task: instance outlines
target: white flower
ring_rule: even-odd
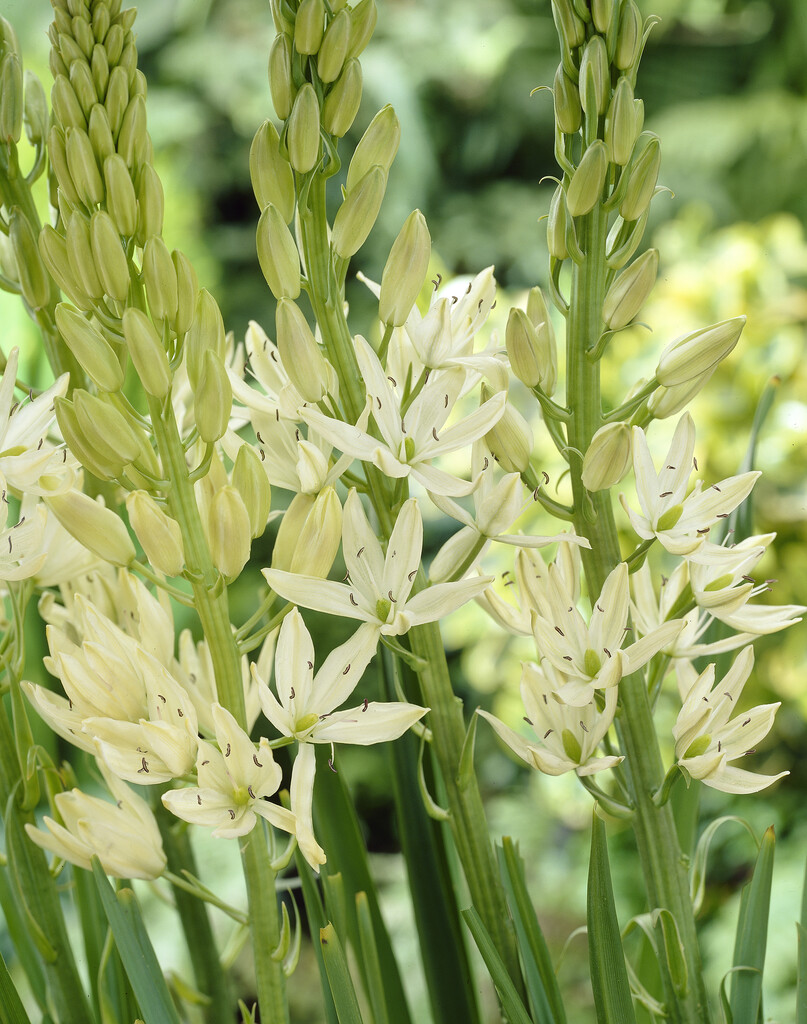
[[[687,412],[679,421],[661,471],[656,472],[644,432],[636,426],[633,432],[633,459],[637,495],[641,509],[641,515],[630,508],[622,493],[620,499],[636,533],[644,540],[657,538],[666,550],[675,555],[694,556],[703,543],[711,527],[721,518],[725,518],[747,497],[760,473],[755,471],[730,477],[704,491],[699,480],[694,489],[687,497],[687,489],[693,463],[695,432],[693,421]]]
[[[526,714],[525,719],[540,740],[538,744],[529,742],[494,716],[482,710],[477,712],[488,720],[502,740],[529,765],[549,775],[558,775],[574,770],[578,776],[587,776],[614,766],[624,759],[620,756],[595,757],[596,750],[613,722],[618,696],[616,688],[606,690],[604,709],[599,711],[594,700],[581,707],[574,707],[558,702],[554,697],[552,685],[534,663],[524,663],[522,671],[521,694]]]
[[[700,675],[688,693],[673,730],[677,763],[691,776],[711,787],[729,793],[753,793],[765,788],[789,773],[785,771],[773,776],[766,776],[735,767],[728,763],[755,751],[756,744],[766,736],[772,725],[779,702],[761,706],[733,715],[754,663],[753,647],[747,646],[737,657],[721,682],[715,683],[714,665],[710,664]]]
[[[39,504],[26,515],[22,515],[16,524],[6,529],[8,506],[4,495],[0,503],[0,580],[16,581],[33,577],[42,569],[47,557],[44,542],[46,521],[48,517],[45,507]]]
[[[273,569],[264,569],[263,574],[272,589],[287,600],[303,607],[369,622],[383,635],[397,635],[407,632],[412,626],[440,619],[483,591],[490,581],[490,577],[432,585],[410,596],[420,564],[423,538],[422,520],[416,499],[406,501],[399,512],[385,555],[367,519],[357,492],[352,489],[344,505],[342,545],[349,583],[340,583]]]

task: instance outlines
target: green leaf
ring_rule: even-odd
[[[0,1024],[31,1024],[30,1019],[25,1011],[24,1006],[10,976],[4,959],[0,954]]]
[[[609,866],[605,824],[595,811],[593,818],[591,852],[589,868],[587,917],[590,970],[598,1024],[635,1024],[635,1017],[617,917]]]
[[[495,946],[477,911],[473,906],[462,911],[462,915],[474,939],[501,1000],[502,1007],[510,1024],[531,1024],[529,1015]]]
[[[364,963],[368,994],[375,1024],[388,1024],[384,992],[384,979],[380,968],[375,941],[372,919],[366,894],[358,893],[355,898],[359,930],[361,956]]]
[[[97,858],[93,858],[92,867],[98,889],[117,948],[146,1024],[179,1024],[179,1018],[149,938],[133,891],[127,888],[121,889],[116,893],[110,884]]]
[[[339,1022],[339,1024],[362,1024],[362,1019],[357,998],[342,945],[332,924],[330,923],[320,930],[320,945],[330,988]]]
[[[664,951],[672,983],[677,995],[682,997],[688,993],[688,973],[685,955],[676,920],[670,911],[665,908],[655,910],[653,915],[655,924],[660,924]]]
[[[734,1024],[756,1024],[761,1015],[762,1005],[762,974],[765,958],[775,842],[775,833],[772,825],[764,834],[751,881],[743,892],[734,950],[733,965],[737,972],[732,981],[730,993],[730,1003]]]
[[[510,837],[504,837],[501,846],[497,851],[503,882],[514,921],[533,1018],[537,1024],[566,1024],[566,1015],[554,967],[533,904],[526,887],[523,861]]]
[[[0,867],[0,910],[17,957],[27,977],[29,986],[40,1009],[44,1012],[47,1007],[45,978],[42,967],[10,884],[8,868]]]
[[[731,815],[721,817],[712,822],[704,831],[698,842],[692,864],[690,884],[690,892],[694,914],[697,915],[702,905],[705,893],[705,885],[707,862],[710,845],[717,831],[725,824],[729,822],[735,822],[741,825],[746,829],[758,848],[757,842],[751,824],[739,817]]]
[[[314,873],[298,849],[294,857],[300,880],[312,940],[317,931],[325,927],[327,920]],[[319,970],[324,1007],[324,1018],[327,1024],[339,1024],[331,993],[320,943],[312,942]]]
[[[807,1024],[807,867],[806,865],[802,894],[801,917],[800,923],[797,923],[798,949],[797,968],[796,1024]]]

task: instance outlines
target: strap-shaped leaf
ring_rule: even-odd
[[[384,992],[384,983],[376,948],[372,919],[366,894],[362,892],[356,894],[355,898],[360,940],[361,955],[364,962],[368,995],[374,1019],[374,1024],[388,1024]]]
[[[314,873],[298,849],[295,855],[295,860],[301,883],[305,908],[311,934],[313,939],[317,929],[321,929],[327,924],[327,920]],[[337,1024],[336,1011],[331,994],[321,946],[319,943],[313,942],[319,970],[324,1006],[324,1021],[328,1024]]]
[[[762,974],[765,958],[775,842],[775,833],[772,825],[764,834],[751,881],[743,892],[735,942],[733,965],[736,970],[730,987],[730,1004],[734,1024],[756,1024],[761,1015],[762,1001]]]
[[[807,1024],[807,866],[806,868],[802,894],[801,919],[797,926],[798,945],[797,974],[796,1019],[796,1024]]]
[[[332,924],[328,923],[320,932],[320,945],[330,988],[339,1022],[339,1024],[363,1024],[357,998],[342,945]]]
[[[26,975],[31,990],[41,1011],[45,1012],[47,1008],[45,976],[35,948],[27,929],[9,881],[9,871],[3,867],[0,871],[0,913],[4,919],[16,955]]]
[[[537,1024],[566,1024],[566,1017],[561,994],[547,945],[526,886],[523,861],[510,837],[503,837],[502,847],[497,850],[503,882],[514,921],[533,1018]]]
[[[0,1024],[31,1024],[30,1019],[25,1011],[24,1006],[10,976],[4,959],[0,954]]]
[[[725,824],[729,822],[735,822],[741,825],[746,829],[758,848],[758,844],[751,825],[744,819],[732,815],[721,817],[712,822],[704,831],[698,842],[692,864],[690,884],[690,892],[694,913],[697,915],[702,905],[705,893],[705,886],[707,863],[708,856],[711,843],[717,831]]]
[[[592,836],[588,881],[587,915],[590,971],[598,1024],[635,1024],[635,1017],[616,911],[609,865],[605,824],[595,811],[593,815]]]
[[[494,944],[478,913],[473,906],[462,911],[462,915],[471,933],[483,959],[501,1000],[502,1007],[510,1024],[531,1024],[530,1017]]]
[[[101,899],[120,956],[146,1024],[179,1024],[179,1018],[148,935],[133,890],[126,888],[114,892],[97,858],[93,858],[92,868]]]

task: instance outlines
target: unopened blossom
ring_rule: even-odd
[[[658,539],[664,548],[672,554],[696,557],[711,527],[731,513],[749,494],[760,473],[755,471],[732,476],[702,491],[702,482],[697,481],[692,492],[686,495],[694,462],[695,427],[688,413],[679,420],[662,469],[656,472],[644,432],[638,426],[633,429],[633,460],[637,495],[641,511],[637,512],[629,506],[624,494],[619,497],[636,533],[644,540]]]
[[[297,819],[297,838],[301,849],[311,865],[324,863],[324,856],[313,835],[312,810],[315,758],[312,744],[344,743],[366,745],[396,739],[427,712],[425,708],[401,702],[364,702],[350,709],[336,710],[351,696],[376,650],[378,633],[370,623],[362,624],[349,640],[332,651],[315,674],[314,669],[314,645],[299,612],[295,608],[282,622],[275,655],[275,695],[253,665],[253,673],[259,685],[260,700],[264,714],[281,735],[296,739],[300,744],[292,767],[291,808]]]
[[[153,879],[161,875],[166,865],[159,828],[148,804],[99,761],[99,767],[115,802],[88,795],[77,789],[57,794],[53,799],[63,825],[46,815],[43,820],[47,832],[26,823],[25,828],[30,838],[39,846],[81,868],[90,870],[92,856],[98,856],[104,872],[115,877]]]
[[[600,711],[593,700],[581,707],[564,704],[555,699],[551,683],[534,663],[524,663],[522,670],[521,693],[525,711],[525,720],[538,738],[538,742],[530,742],[491,714],[480,709],[478,713],[489,721],[502,740],[529,765],[549,775],[557,776],[573,770],[579,776],[587,776],[617,765],[624,759],[620,756],[596,756],[597,749],[612,723],[617,704],[617,688],[606,689],[604,696],[604,707]]]
[[[343,554],[348,573],[348,582],[340,583],[273,569],[264,569],[263,574],[272,589],[287,600],[304,607],[371,623],[378,634],[397,635],[407,632],[412,626],[440,619],[483,591],[491,581],[490,576],[432,585],[410,597],[420,564],[423,539],[422,521],[416,498],[406,501],[398,514],[385,553],[367,519],[357,492],[352,489],[344,505],[342,542]]]
[[[711,787],[729,793],[753,793],[765,788],[789,773],[785,771],[773,776],[766,776],[736,767],[731,762],[755,752],[756,746],[769,732],[780,702],[759,706],[744,712],[737,711],[740,698],[754,663],[753,647],[748,646],[738,656],[722,680],[716,683],[714,665],[710,664],[699,676],[687,695],[674,727],[676,762],[691,776]]]
[[[198,786],[181,789],[174,789],[162,795],[162,802],[172,813],[188,822],[214,828],[213,836],[229,838],[245,835],[255,828],[258,815],[284,831],[295,834],[296,819],[291,812],[267,799],[277,792],[282,779],[282,770],[275,761],[267,739],[262,737],[256,746],[230,713],[218,703],[214,703],[212,709],[217,745],[200,739],[196,768]]]
[[[306,408],[303,412],[306,422],[343,452],[375,465],[388,477],[399,478],[410,476],[431,492],[453,496],[471,493],[475,483],[462,480],[430,464],[434,459],[467,446],[488,432],[504,412],[506,394],[498,393],[450,427],[444,427],[460,395],[465,379],[465,372],[459,368],[434,372],[404,412],[402,408],[404,382],[389,376],[371,347],[360,335],[355,337],[356,354],[368,396],[368,404],[381,439],[370,434],[359,425],[353,425],[328,417],[318,410]]]

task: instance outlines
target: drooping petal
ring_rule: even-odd
[[[319,743],[329,743],[334,742],[358,745],[369,745],[396,739],[400,736],[424,715],[429,709],[401,702],[368,702],[353,708],[335,712],[315,727],[310,740]]]

